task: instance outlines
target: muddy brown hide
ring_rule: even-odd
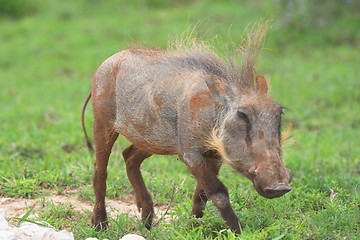
[[[171,155],[177,154],[186,165],[197,180],[193,201],[192,215],[202,217],[207,199],[212,200],[229,227],[240,233],[240,222],[231,207],[227,190],[217,177],[222,162],[226,162],[253,182],[255,189],[263,196],[270,198],[279,197],[291,190],[289,186],[291,175],[289,170],[285,168],[281,158],[280,132],[281,114],[281,107],[267,96],[268,87],[265,79],[261,77],[255,79],[252,68],[238,69],[231,63],[227,64],[215,54],[197,49],[190,51],[169,51],[141,49],[133,49],[120,52],[107,59],[97,70],[93,78],[91,95],[94,115],[94,139],[96,159],[94,167],[94,190],[96,201],[91,220],[98,230],[107,227],[107,218],[105,209],[106,175],[107,165],[112,146],[120,133],[133,144],[123,152],[128,177],[134,189],[137,205],[142,212],[142,219],[146,227],[150,229],[154,214],[153,203],[144,183],[140,170],[140,166],[144,159],[154,154]]]

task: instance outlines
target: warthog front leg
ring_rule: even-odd
[[[193,200],[193,205],[191,215],[197,217],[195,218],[199,218],[203,217],[203,213],[207,202],[208,201],[208,197],[206,196],[205,192],[202,187],[198,184],[197,185],[194,193]]]
[[[154,214],[153,202],[149,193],[146,187],[140,170],[140,166],[143,160],[151,156],[151,153],[144,152],[138,149],[133,145],[123,151],[123,156],[126,163],[126,169],[128,178],[132,185],[135,193],[137,205],[139,212],[141,208],[141,213],[142,220],[146,228],[150,230]]]
[[[194,194],[193,199],[192,215],[198,218],[204,217],[203,216],[203,212],[205,208],[208,198],[203,188],[200,184],[197,184]],[[215,154],[214,156],[206,157],[207,161],[207,168],[211,171],[217,176],[219,172],[221,164],[220,163],[220,159]]]
[[[97,231],[106,229],[108,227],[108,223],[105,205],[106,185],[108,160],[111,152],[112,147],[118,136],[118,134],[108,127],[108,124],[104,124],[102,121],[95,118],[94,121],[94,139],[96,159],[94,165],[94,172],[93,185],[95,197],[95,205],[92,214],[91,219],[94,226]]]
[[[203,189],[207,197],[212,201],[219,211],[222,217],[226,222],[226,223],[230,228],[240,234],[240,223],[232,208],[230,204],[228,191],[222,182],[217,178],[217,174],[208,167],[206,166],[198,166],[190,168],[191,171],[197,180],[198,187],[196,189]],[[193,207],[193,212],[196,206],[197,214],[203,212],[198,210],[203,206],[197,202],[199,201],[194,201],[195,206]],[[201,194],[201,190],[199,191],[195,191]]]

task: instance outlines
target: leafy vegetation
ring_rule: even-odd
[[[292,134],[297,144],[285,147],[285,162],[294,174],[293,191],[282,198],[267,200],[257,195],[250,182],[226,166],[221,170],[220,177],[228,188],[234,209],[245,226],[241,235],[237,236],[227,229],[213,205],[209,202],[203,219],[190,218],[191,198],[196,183],[186,168],[176,157],[153,156],[142,165],[145,180],[156,204],[165,206],[172,200],[172,206],[168,214],[174,218],[169,224],[162,220],[150,233],[143,227],[138,219],[122,214],[110,219],[111,229],[106,232],[95,233],[90,224],[90,211],[76,212],[68,205],[57,207],[50,203],[44,203],[43,211],[38,214],[37,220],[45,220],[57,228],[72,230],[78,240],[91,235],[98,238],[116,239],[132,231],[150,239],[355,239],[359,236],[360,216],[359,208],[360,162],[360,94],[359,41],[359,5],[354,1],[328,1],[320,6],[317,1],[292,1],[295,6],[289,6],[287,1],[216,1],[167,1],[157,0],[117,1],[113,0],[47,1],[0,1],[0,52],[0,100],[1,106],[0,123],[0,197],[40,198],[56,192],[60,193],[66,188],[76,189],[81,199],[92,200],[92,171],[93,157],[87,152],[80,124],[80,112],[84,98],[89,90],[92,75],[97,66],[110,55],[129,46],[146,45],[152,47],[166,47],[173,36],[182,32],[191,24],[198,24],[197,35],[206,40],[211,40],[222,53],[236,49],[232,44],[239,44],[244,36],[246,27],[262,18],[273,18],[273,26],[269,33],[264,50],[259,59],[257,71],[263,73],[271,81],[273,97],[287,107],[284,126],[291,122],[294,127]],[[119,139],[113,151],[108,168],[108,197],[120,200],[133,192],[126,175],[121,152],[128,144],[124,139]],[[91,111],[86,111],[87,128],[91,129]]]

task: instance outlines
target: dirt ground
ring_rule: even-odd
[[[21,218],[30,208],[34,208],[29,218],[34,218],[34,214],[36,215],[43,208],[50,204],[54,204],[56,206],[64,205],[65,204],[71,208],[71,209],[81,213],[85,211],[92,211],[93,205],[90,201],[85,201],[79,200],[77,196],[72,192],[68,192],[61,194],[54,194],[47,196],[43,198],[35,199],[4,198],[0,198],[0,210],[5,212],[6,219],[8,219],[11,225],[12,221],[12,218]],[[129,195],[120,200],[106,199],[106,201],[108,216],[113,217],[121,213],[125,213],[136,218],[141,219],[140,214],[135,203],[134,196]],[[162,216],[166,222],[170,222],[170,216],[164,216],[168,207],[166,206],[161,206],[159,207],[154,207],[156,216],[155,218],[160,219]]]

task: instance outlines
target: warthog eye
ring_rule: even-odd
[[[237,113],[238,116],[247,123],[248,123],[249,125],[250,121],[248,117],[245,113],[240,110],[238,110]]]

